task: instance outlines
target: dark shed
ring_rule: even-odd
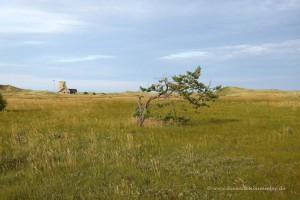
[[[77,89],[69,89],[69,93],[72,94],[76,94],[77,93]]]

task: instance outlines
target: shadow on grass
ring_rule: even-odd
[[[230,123],[239,122],[242,120],[232,118],[232,119],[215,118],[212,118],[208,120],[208,123],[213,124],[223,124]]]
[[[21,110],[6,110],[6,112],[16,113],[20,113],[33,112],[40,111],[37,109],[26,109],[28,110],[24,109],[25,110],[21,109],[23,110],[19,109]]]
[[[22,155],[15,157],[10,155],[6,155],[2,157],[0,164],[0,171],[13,170],[17,169],[19,167],[23,166],[28,163],[27,157],[26,155]]]

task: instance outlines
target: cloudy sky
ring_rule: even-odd
[[[140,85],[146,86],[154,82],[161,77],[183,73],[187,70],[194,70],[199,64],[202,68],[201,80],[205,83],[211,82],[215,85],[273,89],[300,90],[300,0],[140,0],[8,0],[0,0],[0,84],[10,84],[23,88],[45,90],[54,90],[54,85],[60,80],[66,80],[69,88],[76,88],[81,91],[116,91],[137,90]]]

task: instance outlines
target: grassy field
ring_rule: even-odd
[[[150,120],[141,129],[135,125],[135,120],[131,116],[136,103],[135,93],[84,95],[65,95],[39,91],[8,91],[3,94],[9,103],[5,112],[0,112],[0,199],[300,199],[300,92],[294,91],[287,92],[277,91],[258,91],[233,88],[226,88],[221,91],[222,96],[209,108],[203,108],[200,113],[187,113],[191,119],[190,124],[184,126],[165,125]],[[256,190],[263,187],[273,187],[274,190]]]

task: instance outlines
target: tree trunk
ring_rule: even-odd
[[[160,95],[152,97],[148,97],[150,98],[143,104],[142,105],[141,98],[139,95],[138,100],[139,113],[138,116],[138,122],[137,124],[140,128],[144,122],[145,118],[145,111],[148,107],[151,101],[160,97]]]
[[[141,117],[139,117],[138,120],[138,126],[141,127],[145,119],[145,117],[143,116]]]

